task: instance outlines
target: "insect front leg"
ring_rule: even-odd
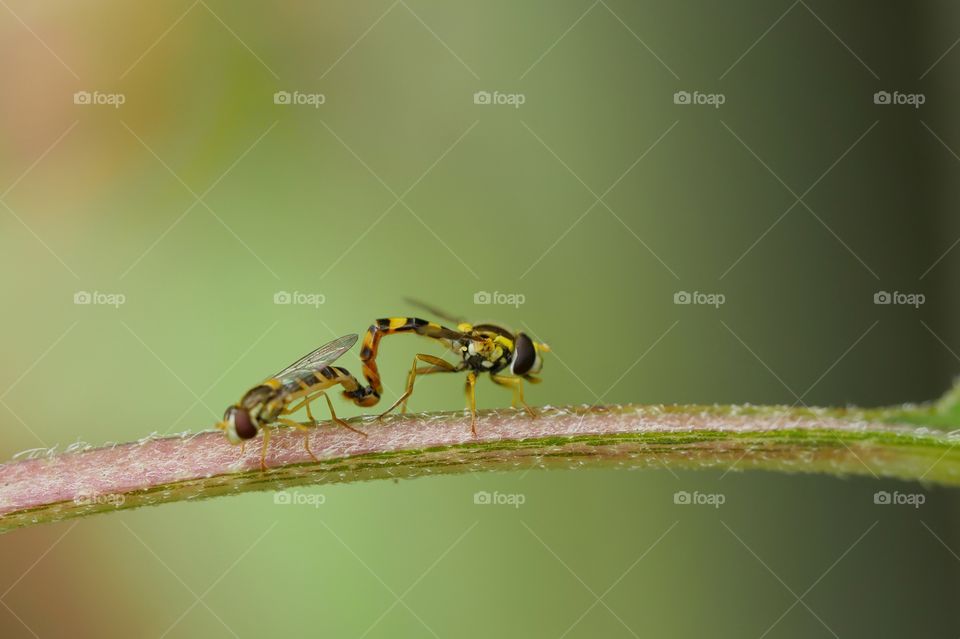
[[[317,393],[303,397],[302,401],[292,406],[287,404],[278,415],[288,415],[294,413],[304,407],[313,428],[317,426],[317,421],[314,417],[310,408],[310,404],[323,392],[319,391]],[[309,439],[309,431],[307,427],[299,423],[292,420],[279,417],[275,421],[295,428],[303,433],[303,445],[305,450],[314,461],[319,461],[310,448]],[[299,384],[306,392],[309,388],[302,380]]]
[[[265,424],[261,428],[262,438],[263,438],[260,461],[260,467],[262,472],[266,472],[267,469],[266,464],[266,456],[268,448],[270,431],[270,426]]]
[[[468,374],[465,388],[465,392],[468,404],[471,414],[471,431],[474,437],[477,437],[476,426],[477,419],[476,416],[476,406],[475,389],[477,377],[475,372],[471,370]]]
[[[525,402],[523,390],[523,379],[518,377],[510,377],[491,374],[491,380],[495,383],[513,390],[513,395],[512,406],[516,408],[518,401],[531,417],[537,417],[536,411]]]

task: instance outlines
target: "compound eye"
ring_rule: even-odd
[[[248,411],[234,407],[227,411],[226,420],[238,439],[245,440],[250,439],[256,436],[257,430]]]
[[[517,333],[515,340],[515,346],[513,360],[511,364],[511,372],[515,375],[522,376],[529,372],[533,367],[537,359],[537,353],[533,342],[525,333]]]

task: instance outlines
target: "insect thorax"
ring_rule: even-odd
[[[248,391],[240,401],[240,405],[248,411],[265,402],[270,400],[278,394],[279,389],[265,383],[255,387]]]
[[[466,367],[478,372],[498,373],[510,364],[512,353],[511,344],[498,336],[486,336],[485,341],[468,340],[460,344],[460,352]]]

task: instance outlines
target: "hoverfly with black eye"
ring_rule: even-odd
[[[323,345],[251,389],[235,404],[227,408],[223,420],[215,426],[224,431],[229,441],[234,444],[241,443],[253,438],[262,430],[261,470],[266,470],[265,460],[269,437],[268,427],[289,426],[304,432],[304,448],[313,459],[319,461],[310,450],[308,436],[308,427],[285,417],[303,408],[313,425],[317,424],[309,405],[320,396],[325,397],[333,422],[361,435],[367,435],[338,418],[326,390],[338,384],[347,392],[362,390],[362,386],[352,374],[344,368],[331,365],[358,341],[358,334],[350,334]]]
[[[417,376],[438,373],[467,372],[465,391],[468,406],[471,413],[471,432],[476,436],[476,407],[475,388],[478,375],[488,372],[493,383],[513,389],[513,406],[521,405],[532,417],[537,414],[524,400],[523,382],[538,383],[542,381],[534,375],[540,372],[542,365],[541,354],[550,350],[546,344],[536,342],[523,332],[514,332],[499,325],[488,323],[474,325],[448,315],[420,302],[407,300],[436,316],[457,324],[456,330],[423,319],[412,317],[395,317],[378,319],[369,328],[365,336],[360,355],[368,387],[342,393],[345,397],[362,407],[374,406],[379,402],[383,389],[376,361],[380,341],[383,336],[402,333],[412,333],[434,339],[461,358],[456,365],[435,356],[422,353],[415,355],[407,380],[405,392],[381,415],[380,419],[399,406],[404,413]],[[429,366],[417,366],[420,361]]]

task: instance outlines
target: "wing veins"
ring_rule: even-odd
[[[332,363],[353,347],[358,339],[358,334],[349,334],[321,346],[274,375],[270,378],[279,379],[288,376],[292,373],[303,370],[314,370]]]

